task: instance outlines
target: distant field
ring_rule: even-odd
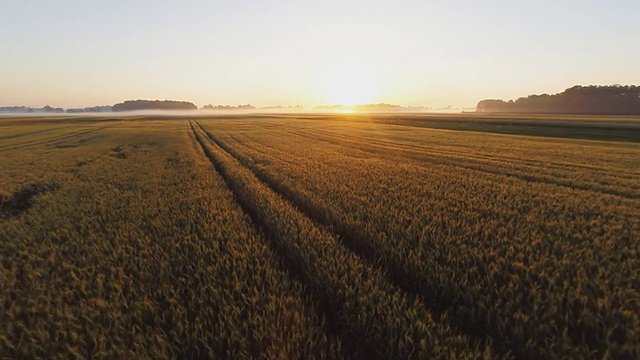
[[[319,115],[229,115],[210,118],[136,117],[0,118],[0,358],[358,358],[640,358],[640,118],[625,117],[526,117],[458,115],[372,114]]]

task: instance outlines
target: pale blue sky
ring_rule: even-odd
[[[640,1],[622,0],[548,1],[427,1],[423,0],[369,1],[326,0],[320,1],[159,1],[0,0],[0,105],[80,107],[113,103],[132,98],[189,100],[197,104],[253,104],[258,106],[294,104],[313,105],[358,102],[386,102],[406,105],[473,106],[483,98],[514,98],[532,93],[554,93],[576,84],[640,84]]]

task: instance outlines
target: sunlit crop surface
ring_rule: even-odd
[[[530,118],[347,114],[339,115],[244,115],[209,118],[0,118],[0,357],[19,358],[504,358],[639,358],[640,352],[640,128],[635,118]]]

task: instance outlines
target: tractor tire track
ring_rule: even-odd
[[[104,126],[96,128],[79,130],[68,133],[62,134],[62,135],[45,139],[27,142],[16,144],[12,144],[0,146],[0,152],[12,150],[28,148],[28,147],[41,145],[54,144],[60,141],[75,137],[84,135],[120,125],[120,122]]]
[[[362,243],[356,245],[348,235],[336,231],[332,223],[313,214],[313,210],[298,197],[293,196],[285,187],[247,165],[244,160],[230,149],[226,144],[222,143],[196,121],[190,123],[195,136],[202,147],[206,148],[198,134],[198,129],[208,141],[217,147],[229,157],[236,160],[239,164],[254,175],[263,185],[289,203],[317,227],[328,233],[351,254],[364,262],[382,277],[382,281],[386,283],[396,291],[405,294],[423,304],[423,299],[413,291],[407,291],[408,289],[394,282],[377,269],[382,269],[380,262],[367,256],[373,250],[370,246],[365,250]],[[453,330],[453,334],[467,338],[476,348],[485,353],[490,352],[493,356],[507,358],[511,356],[509,350],[496,341],[490,342],[482,335],[464,331],[447,323],[446,327]],[[239,202],[261,230],[269,227],[265,226],[260,214],[256,214],[251,205],[242,200],[242,196],[238,196]],[[336,323],[335,314],[325,312],[323,314],[329,320],[334,332],[345,332],[341,325]],[[227,180],[224,171],[213,154],[210,159],[220,174]],[[310,279],[298,272],[298,279],[308,286]],[[281,247],[275,250],[285,260],[290,257]],[[237,193],[232,183],[228,181],[228,186]],[[289,261],[288,268],[296,271]],[[274,236],[272,232],[269,236],[272,240]],[[437,321],[438,316],[434,315],[434,320]],[[349,341],[344,341],[345,346]],[[325,307],[326,303],[320,306]],[[353,352],[359,349],[352,349]]]

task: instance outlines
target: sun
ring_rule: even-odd
[[[327,103],[333,105],[337,104],[351,106],[355,105],[372,103],[376,98],[379,92],[379,84],[376,72],[368,66],[360,64],[348,64],[334,67],[324,73],[319,81],[321,85],[321,89],[322,96]]]

